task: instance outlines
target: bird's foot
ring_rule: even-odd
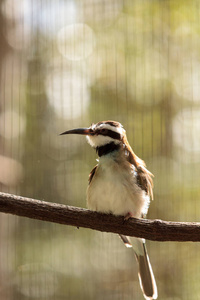
[[[129,212],[124,216],[124,220],[128,220],[133,217],[133,214],[130,212]]]
[[[125,222],[126,221],[133,217],[133,214],[130,212],[128,212],[124,217],[124,224]]]

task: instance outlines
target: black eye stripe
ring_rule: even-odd
[[[121,135],[118,133],[111,130],[105,128],[105,132],[102,132],[101,129],[99,129],[94,133],[98,134],[111,137],[111,138],[119,140],[121,139]]]
[[[108,130],[107,135],[112,138],[115,139],[120,140],[121,139],[121,135],[118,133],[111,130]]]

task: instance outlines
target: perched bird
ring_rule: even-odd
[[[133,217],[139,218],[144,217],[147,213],[150,201],[153,196],[152,188],[153,188],[152,174],[146,168],[144,161],[136,156],[128,142],[126,136],[126,132],[121,124],[115,121],[103,121],[92,125],[88,128],[81,128],[65,131],[60,135],[69,134],[77,134],[86,135],[87,140],[92,147],[95,148],[99,157],[98,164],[94,167],[89,176],[89,185],[87,191],[87,204],[89,209],[104,213],[111,213],[115,215],[122,215],[126,219]],[[139,271],[138,273],[140,285],[145,299],[157,299],[157,288],[154,276],[147,252],[144,239],[136,238],[130,238],[123,235],[119,235],[127,247],[132,247],[135,253],[135,256],[139,266]]]

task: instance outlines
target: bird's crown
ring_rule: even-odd
[[[112,143],[119,144],[125,134],[125,131],[120,123],[115,121],[102,121],[95,124],[93,124],[89,127],[90,131],[90,135],[87,135],[87,139],[90,145],[95,148],[103,146],[107,144]]]

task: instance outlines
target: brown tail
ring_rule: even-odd
[[[140,284],[144,297],[146,300],[150,300],[157,299],[157,288],[156,283],[152,269],[147,252],[144,240],[135,238],[131,238],[131,242],[128,237],[121,235],[120,236],[125,245],[130,248],[132,244],[132,246],[137,260],[138,261],[139,269],[138,275]]]
[[[144,253],[144,255],[139,255],[135,254],[139,265],[139,270],[138,274],[141,288],[143,292],[145,299],[149,299],[147,300],[153,299],[157,299],[157,288],[153,272],[149,259],[146,249],[145,243],[143,243]]]

